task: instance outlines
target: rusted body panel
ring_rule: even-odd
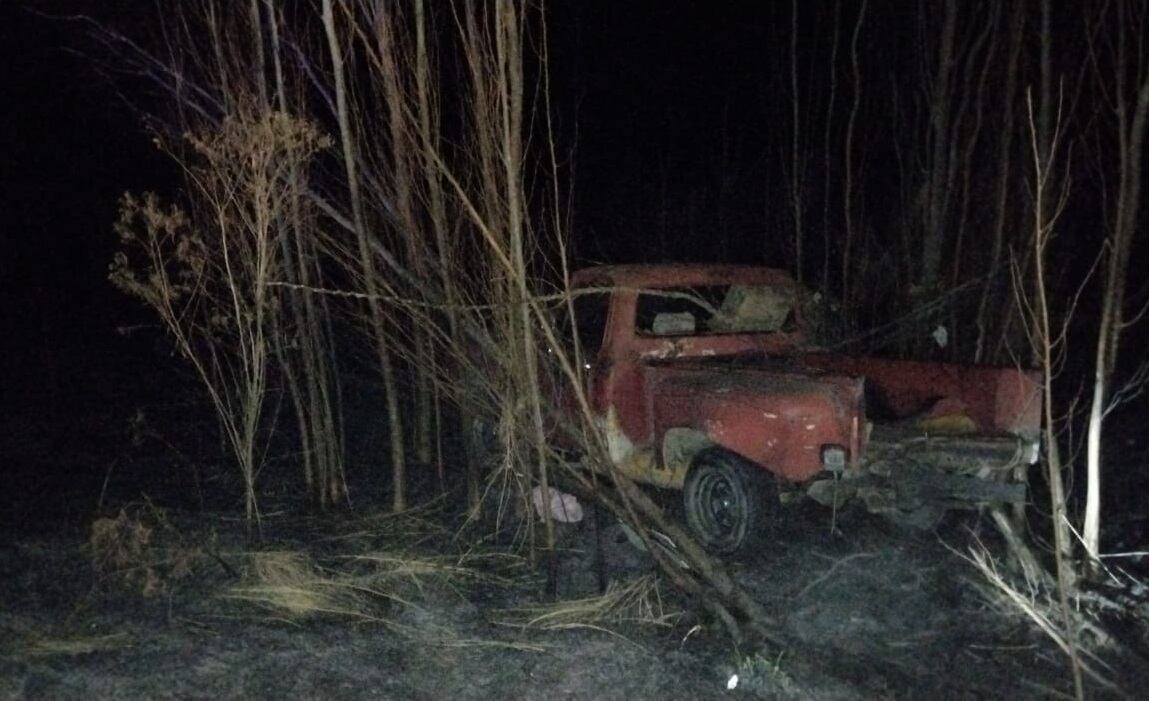
[[[1031,372],[943,363],[851,357],[827,354],[805,354],[802,359],[803,363],[813,368],[866,378],[869,410],[873,416],[885,415],[889,419],[901,419],[926,413],[941,399],[949,399],[951,410],[963,410],[973,421],[978,432],[1007,432],[1035,436],[1040,428],[1040,387],[1037,374]]]
[[[769,286],[800,300],[803,291],[785,272],[749,266],[663,265],[655,266],[601,266],[576,273],[574,287],[609,289],[610,305],[600,349],[590,361],[589,394],[593,411],[604,429],[615,466],[638,481],[681,489],[693,455],[706,446],[720,446],[770,471],[787,482],[809,482],[827,469],[824,452],[828,447],[845,453],[836,469],[858,474],[865,466],[866,441],[875,416],[897,422],[934,412],[949,423],[936,423],[952,431],[955,425],[980,434],[1010,433],[1035,436],[1039,427],[1040,399],[1035,377],[1023,372],[946,364],[849,357],[821,352],[808,346],[801,304],[794,303],[785,324],[767,333],[726,330],[693,333],[692,318],[682,330],[672,326],[668,334],[636,332],[636,316],[641,296],[669,289],[699,289],[711,286]],[[674,323],[690,314],[666,314]]]
[[[852,455],[858,453],[856,424],[862,392],[862,382],[852,378],[823,376],[815,380],[795,373],[696,366],[655,365],[648,369],[648,385],[652,400],[652,425],[654,435],[658,436],[673,428],[686,426],[696,429],[713,444],[722,446],[768,468],[786,481],[799,482],[812,478],[822,469],[820,448],[828,443],[848,446]],[[667,461],[664,456],[663,467],[675,473],[674,486],[679,485],[689,465]]]
[[[575,276],[574,287],[610,286],[612,293],[611,309],[600,356],[592,361],[590,394],[592,406],[605,428],[613,462],[632,478],[662,486],[681,488],[689,463],[689,452],[668,450],[667,441],[698,440],[734,451],[791,481],[806,481],[821,469],[820,447],[829,443],[847,446],[850,456],[860,453],[861,381],[851,377],[824,375],[816,379],[784,366],[772,371],[761,366],[746,368],[709,366],[706,361],[720,358],[786,356],[803,343],[800,323],[793,333],[648,338],[634,334],[636,300],[641,290],[724,284],[767,285],[800,290],[787,274],[772,269],[738,266],[605,266],[581,271]]]

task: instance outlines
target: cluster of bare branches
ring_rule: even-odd
[[[939,4],[920,3],[911,15],[862,2],[846,9],[835,3],[792,3],[784,27],[790,30],[772,57],[781,91],[791,98],[778,104],[775,122],[783,125],[771,142],[785,167],[774,191],[787,194],[786,206],[773,208],[799,276],[841,302],[851,329],[882,328],[852,336],[859,342],[897,352],[923,351],[922,340],[940,325],[947,333],[929,349],[933,355],[963,362],[1038,365],[1043,358],[1033,333],[1036,286],[1046,287],[1051,340],[1090,337],[1096,341],[1094,353],[1060,345],[1052,355],[1051,383],[1069,358],[1094,366],[1086,451],[1088,493],[1080,519],[1089,560],[1097,557],[1102,422],[1114,403],[1135,394],[1141,383],[1133,372],[1125,392],[1113,392],[1122,332],[1144,315],[1143,292],[1130,299],[1127,275],[1133,242],[1143,220],[1141,158],[1149,108],[1146,57],[1139,33],[1147,20],[1144,4],[1119,0],[1065,12],[1048,2],[1030,4],[1000,0],[966,3],[947,0]],[[877,29],[892,26],[913,28],[912,42],[899,35],[894,46]],[[1072,314],[1084,300],[1101,311],[1096,321]],[[871,178],[889,179],[890,188],[858,186]],[[1046,257],[1045,271],[1035,272],[1038,254]],[[1012,293],[1017,278],[1023,280],[1020,297]]]
[[[262,464],[267,437],[265,418],[271,365],[287,343],[281,335],[280,300],[270,284],[282,275],[281,240],[290,213],[300,214],[298,178],[325,140],[312,126],[280,112],[239,113],[227,116],[215,131],[187,136],[188,151],[179,157],[193,192],[186,208],[162,205],[155,195],[124,196],[117,228],[123,247],[112,264],[111,277],[116,286],[146,302],[164,322],[182,355],[193,365],[212,402],[243,479],[245,508],[249,519],[258,519],[256,480]],[[328,475],[332,490],[338,491],[340,474]]]
[[[776,123],[789,126],[773,138],[784,171],[774,190],[789,195],[775,226],[802,278],[841,300],[854,339],[895,352],[923,352],[963,362],[1014,364],[1040,368],[1045,392],[1043,481],[1049,492],[1033,501],[1052,533],[1050,556],[1057,611],[1050,618],[1073,661],[1080,694],[1081,666],[1068,616],[1069,596],[1097,572],[1101,557],[1104,422],[1115,407],[1144,391],[1145,380],[1141,370],[1119,372],[1123,333],[1145,315],[1144,292],[1133,293],[1128,276],[1133,246],[1144,223],[1142,163],[1149,112],[1149,76],[1142,34],[1149,16],[1144,3],[1121,0],[1077,7],[993,0],[971,3],[919,3],[910,21],[872,4],[791,3],[787,37],[773,58],[779,85],[791,97],[775,111]],[[869,27],[913,27],[915,40],[893,47]],[[1065,367],[1094,368],[1086,390],[1070,386]],[[858,182],[893,171],[890,190],[858,188]],[[945,345],[929,343],[928,334],[941,326]],[[1087,305],[1100,311],[1093,319],[1074,312]],[[878,323],[881,332],[856,332]]]
[[[154,306],[198,368],[234,444],[247,489],[249,515],[257,515],[258,449],[272,426],[260,421],[269,391],[283,386],[296,412],[308,494],[322,506],[342,496],[340,377],[333,364],[349,328],[357,331],[351,346],[365,350],[383,386],[391,456],[377,463],[380,489],[386,484],[393,510],[408,508],[409,469],[433,470],[441,489],[464,482],[471,514],[511,500],[527,513],[532,488],[547,494],[557,479],[631,524],[644,537],[651,525],[675,539],[682,551],[675,558],[652,546],[674,583],[693,593],[739,634],[745,626],[765,636],[768,621],[756,603],[642,491],[614,470],[587,398],[579,350],[568,351],[554,319],[555,301],[571,311],[557,153],[549,130],[544,7],[516,2],[448,5],[321,1],[315,9],[293,9],[265,0],[234,4],[205,0],[166,20],[159,47],[145,46],[105,29],[102,38],[163,88],[168,106],[151,121],[193,184],[171,230],[146,225],[152,209],[125,198],[123,232],[143,232],[150,258],[117,267],[116,279]],[[171,305],[183,292],[181,276],[150,295],[149,281],[164,278],[172,257],[193,275],[197,289],[221,288],[233,307],[220,314],[222,292]],[[547,442],[548,427],[560,422],[582,440],[589,471],[569,469]],[[526,542],[553,562],[555,535],[549,512],[526,520]],[[476,436],[466,461],[451,460],[438,448],[457,435]],[[554,378],[579,408],[574,417],[560,413],[543,378]],[[258,144],[259,128],[297,128],[294,151],[266,132]],[[196,242],[194,265],[187,261],[185,240]],[[204,310],[208,323],[186,313],[189,306]],[[280,199],[249,202],[266,189]]]
[[[148,121],[186,176],[187,188],[175,206],[152,196],[125,196],[119,230],[124,243],[112,279],[156,310],[205,385],[243,477],[248,515],[257,518],[259,469],[273,420],[265,406],[275,392],[287,397],[299,438],[303,492],[322,507],[346,498],[341,358],[354,357],[378,377],[382,390],[389,455],[373,457],[373,483],[397,512],[410,506],[411,470],[424,470],[442,490],[461,483],[472,514],[479,515],[490,492],[527,506],[529,490],[562,481],[639,528],[653,525],[679,543],[682,562],[651,546],[676,584],[703,597],[728,619],[766,620],[755,604],[638,489],[614,471],[587,399],[578,348],[568,352],[553,318],[554,300],[571,312],[561,180],[547,97],[545,6],[522,2],[450,3],[321,0],[313,4],[200,0],[163,17],[153,44],[101,29],[106,46],[158,87],[162,99]],[[1077,238],[1098,250],[1101,307],[1087,448],[1087,497],[1082,515],[1084,563],[1099,559],[1102,425],[1113,403],[1133,394],[1112,389],[1121,332],[1143,313],[1126,309],[1130,250],[1141,219],[1141,155],[1149,113],[1149,76],[1135,29],[1145,23],[1144,7],[1118,0],[1082,10],[1087,59],[1074,67],[1058,63],[1051,3],[944,1],[938,8],[920,4],[905,75],[891,75],[865,58],[884,9],[865,2],[816,15],[815,3],[791,3],[785,75],[790,100],[779,108],[786,245],[799,278],[840,299],[851,329],[902,317],[925,329],[946,328],[944,357],[962,361],[1034,363],[1044,368],[1047,474],[1059,580],[1065,590],[1077,560],[1065,527],[1072,514],[1053,386],[1066,356],[1067,327],[1086,285],[1056,264],[1075,252],[1054,236],[1079,192],[1068,179],[1074,149],[1089,153],[1099,182],[1084,192],[1103,201],[1102,232]],[[578,437],[593,471],[567,471],[545,439],[556,422]],[[803,60],[799,27],[829,25],[818,60]],[[541,378],[554,377],[579,409],[574,419],[557,411]],[[553,525],[527,518],[527,542],[553,552]],[[461,436],[472,438],[467,460],[454,460],[443,447]],[[892,336],[895,351],[920,350],[924,335]],[[879,169],[892,186],[862,187]],[[826,81],[804,80],[808,72],[825,71]],[[1089,264],[1068,271],[1092,275]]]
[[[179,288],[149,270],[168,271],[168,258],[195,268],[196,285],[214,284],[243,264],[252,273],[231,283],[234,299],[261,305],[256,313],[215,314],[215,324],[233,329],[232,336],[209,335],[180,345],[247,368],[249,403],[259,403],[268,389],[267,362],[278,361],[275,384],[286,389],[297,417],[308,493],[323,506],[341,497],[342,453],[336,330],[350,324],[361,330],[384,389],[391,458],[379,470],[390,475],[393,508],[405,508],[408,434],[413,432],[417,464],[438,463],[440,484],[446,483],[441,460],[432,455],[443,414],[438,399],[462,382],[452,373],[477,370],[476,354],[464,347],[463,324],[469,324],[469,341],[491,340],[486,318],[473,310],[508,299],[508,289],[487,279],[505,261],[528,259],[534,244],[522,238],[525,206],[521,199],[521,123],[522,106],[521,45],[491,36],[492,29],[521,31],[524,20],[517,6],[497,6],[495,18],[465,6],[434,18],[422,2],[405,9],[378,3],[323,3],[314,11],[290,12],[278,3],[255,0],[243,6],[205,1],[163,18],[162,41],[152,47],[103,27],[99,33],[109,47],[155,82],[166,98],[148,121],[194,186],[168,229],[152,227],[143,268],[119,257],[114,277],[124,286],[137,279],[169,287],[145,297],[180,340],[191,317],[169,303]],[[448,151],[441,127],[440,54],[467,59],[476,108],[462,119],[462,137]],[[311,130],[311,150],[302,158],[272,151],[269,164],[260,162],[261,133],[235,141],[236,125],[293,123]],[[235,195],[271,185],[279,187],[279,201],[261,203],[257,234],[245,254],[174,230],[185,223],[235,244],[234,230],[249,225]],[[127,197],[121,227],[127,244],[142,203]],[[254,436],[260,412],[256,406],[234,421]],[[239,457],[247,483],[254,484],[255,458]],[[414,387],[413,413],[404,406],[403,385]],[[248,322],[259,324],[259,336],[234,328]],[[477,503],[477,477],[470,475],[470,494]],[[517,103],[508,99],[515,74]],[[230,138],[230,152],[213,147]],[[221,399],[220,414],[234,414]],[[160,210],[149,196],[149,212]]]

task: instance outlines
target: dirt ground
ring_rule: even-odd
[[[978,575],[938,538],[902,534],[858,514],[839,524],[846,535],[832,535],[818,517],[801,508],[769,551],[731,564],[738,580],[766,605],[787,645],[738,650],[716,624],[690,616],[687,604],[662,584],[656,614],[634,612],[577,627],[521,626],[535,614],[517,609],[544,604],[542,580],[518,560],[475,559],[474,574],[458,577],[402,572],[364,614],[296,615],[261,600],[239,599],[256,554],[303,553],[318,566],[335,568],[364,553],[400,553],[414,561],[452,550],[447,532],[418,521],[399,525],[379,519],[314,520],[270,515],[256,543],[236,518],[166,513],[137,506],[120,523],[126,553],[120,562],[100,562],[100,548],[67,537],[19,539],[0,548],[4,606],[0,614],[0,696],[7,698],[429,698],[620,699],[755,698],[1046,698],[1070,691],[1064,656],[1019,615],[989,603],[977,585]],[[558,583],[565,599],[597,594],[593,529],[588,524],[566,531]],[[655,572],[648,556],[632,547],[618,527],[605,527],[602,536],[611,579],[625,583]],[[134,528],[149,531],[142,548],[129,546]],[[469,562],[457,548],[450,561]]]
[[[458,539],[450,513],[426,511],[400,519],[373,514],[370,505],[327,517],[305,516],[267,497],[262,529],[250,533],[239,514],[201,497],[209,478],[181,462],[175,447],[144,441],[125,453],[130,437],[107,426],[129,423],[133,415],[92,407],[62,435],[37,423],[38,410],[12,420],[3,443],[16,489],[4,495],[0,556],[0,698],[55,699],[153,698],[634,699],[761,698],[765,699],[1056,698],[1073,693],[1066,656],[1017,609],[986,593],[984,578],[961,556],[977,536],[999,554],[1001,545],[988,525],[969,517],[927,534],[903,531],[875,517],[848,511],[837,516],[808,503],[789,507],[784,523],[762,551],[728,563],[737,580],[767,609],[781,644],[736,646],[718,623],[700,616],[658,576],[651,558],[631,545],[617,524],[563,526],[557,582],[562,605],[555,609],[545,595],[545,580],[523,555]],[[1090,698],[1137,698],[1149,679],[1148,640],[1120,627],[1092,664],[1115,683],[1110,689],[1089,681]],[[147,503],[125,486],[158,484],[146,476],[167,472],[162,483],[177,486]],[[616,605],[608,609],[599,596],[599,547]],[[52,461],[89,467],[51,470]]]

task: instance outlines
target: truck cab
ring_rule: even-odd
[[[1018,370],[857,357],[829,352],[819,346],[812,296],[783,271],[763,267],[700,265],[639,265],[590,267],[574,275],[575,352],[586,369],[588,395],[595,420],[605,437],[613,467],[637,482],[682,491],[688,522],[705,546],[729,553],[753,541],[775,510],[779,488],[799,488],[823,503],[837,504],[860,497],[870,509],[894,515],[926,509],[933,511],[1024,499],[1024,468],[1035,460],[1041,395],[1034,374]]]

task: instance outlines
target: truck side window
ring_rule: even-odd
[[[643,336],[685,336],[703,334],[716,310],[714,296],[719,303],[725,287],[704,287],[700,288],[668,288],[664,290],[644,290],[638,295],[635,322],[636,333]]]
[[[792,332],[796,330],[794,315],[795,296],[792,290],[768,286],[712,285],[692,288],[671,288],[643,291],[638,298],[636,314],[636,333],[643,336],[699,336],[738,333],[761,333]]]

